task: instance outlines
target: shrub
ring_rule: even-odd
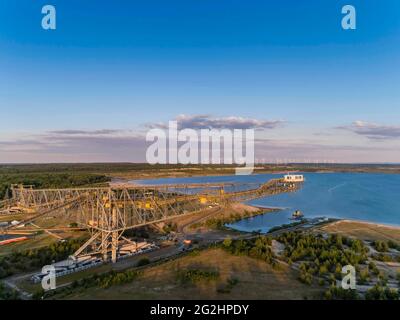
[[[140,259],[137,264],[138,267],[148,265],[150,263],[150,259],[148,257],[144,257]]]
[[[354,290],[350,289],[346,290],[340,287],[332,286],[324,293],[324,298],[328,300],[332,299],[337,300],[358,300],[359,296],[356,290]]]
[[[399,300],[399,293],[396,289],[392,289],[385,287],[383,287],[378,284],[377,284],[366,292],[365,297],[365,299],[370,300]]]
[[[229,247],[230,247],[232,243],[232,239],[230,237],[226,237],[228,238],[225,238],[223,242],[223,246],[228,248]]]
[[[188,270],[179,270],[177,273],[177,278],[180,282],[185,283],[193,283],[198,282],[203,280],[208,281],[214,280],[218,279],[219,275],[219,271],[211,271],[196,269],[192,269]]]
[[[270,237],[263,236],[259,236],[253,239],[241,240],[230,240],[225,239],[221,247],[232,254],[237,255],[243,255],[258,259],[263,260],[271,264],[275,261],[275,256],[273,253],[271,248],[272,240]],[[229,246],[226,245],[229,244]]]
[[[377,240],[373,242],[373,245],[376,250],[380,252],[387,252],[389,248],[389,246],[387,242],[385,241]]]
[[[227,281],[227,283],[223,285],[221,285],[217,288],[217,292],[222,293],[230,293],[234,286],[235,286],[239,283],[239,279],[235,278],[229,278]]]

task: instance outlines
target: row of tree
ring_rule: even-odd
[[[36,188],[61,188],[85,186],[94,184],[103,183],[110,181],[110,178],[104,175],[84,173],[15,173],[11,174],[0,174],[0,199],[11,196],[11,190],[10,188],[12,184],[17,184],[32,185]]]
[[[72,239],[62,242],[55,242],[46,247],[21,251],[14,251],[8,255],[0,258],[0,279],[11,275],[18,272],[25,272],[34,270],[57,261],[65,259],[79,248],[85,240],[83,239]]]
[[[379,252],[388,252],[390,248],[391,249],[394,249],[400,251],[400,244],[397,243],[391,240],[387,241],[383,240],[377,240],[373,242],[373,247]]]
[[[223,241],[222,246],[223,249],[235,255],[242,255],[247,256],[265,261],[268,263],[275,265],[277,264],[276,256],[274,254],[271,247],[272,243],[272,238],[265,236],[259,236],[252,239],[246,239],[234,240],[227,238]]]
[[[193,283],[204,280],[205,281],[217,280],[219,277],[219,272],[216,270],[211,270],[193,269],[189,269],[187,270],[178,270],[177,273],[177,280],[183,284],[188,283]]]
[[[95,274],[89,277],[83,278],[79,280],[74,280],[70,287],[69,286],[54,290],[45,292],[43,289],[39,289],[33,296],[33,299],[37,299],[48,298],[55,295],[59,295],[60,297],[69,295],[74,292],[92,287],[100,287],[105,289],[115,285],[119,285],[132,282],[135,279],[140,275],[140,271],[131,270],[127,270],[121,272],[111,271],[100,274]]]
[[[346,265],[351,265],[360,270],[360,265],[366,262],[368,258],[368,249],[361,240],[344,237],[337,235],[332,235],[325,237],[321,235],[311,234],[307,234],[297,231],[295,232],[287,232],[277,236],[277,240],[285,245],[284,253],[283,254],[289,264],[291,264],[297,261],[301,262],[299,266],[299,280],[304,283],[311,284],[313,280],[313,276],[318,276],[323,284],[326,281],[322,279],[328,279],[331,285],[335,285],[336,279],[341,279],[342,275],[342,267]]]
[[[338,264],[343,265],[349,264],[355,266],[366,261],[368,257],[368,247],[365,246],[361,240],[348,238],[337,235],[331,235],[326,238],[321,235],[307,234],[300,232],[287,232],[278,236],[277,240],[285,245],[284,256],[291,262],[302,260],[306,260],[314,263],[314,265],[318,267],[322,265],[326,266],[328,270],[334,271]]]

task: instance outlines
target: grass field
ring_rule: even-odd
[[[57,241],[57,239],[48,235],[49,234],[39,234],[41,235],[37,235],[30,239],[25,241],[14,243],[13,243],[3,246],[0,247],[0,256],[4,255],[8,255],[14,251],[22,251],[27,250],[34,249],[47,246],[56,241]]]
[[[135,280],[130,283],[111,287],[107,289],[96,288],[78,289],[71,294],[63,298],[72,299],[302,299],[306,298],[310,299],[320,297],[323,288],[304,285],[296,279],[296,273],[284,265],[280,265],[279,269],[274,269],[266,262],[243,256],[234,256],[220,249],[207,249],[196,254],[192,254],[163,264],[144,269],[141,275]],[[206,270],[218,270],[219,278],[212,280],[203,280],[192,283],[182,283],[177,279],[178,270],[189,270],[187,269]],[[227,285],[230,279],[235,279],[235,285],[231,286]],[[223,287],[224,289],[225,293],[220,292]]]

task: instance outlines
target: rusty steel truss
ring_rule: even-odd
[[[12,197],[1,204],[0,211],[13,208],[25,212],[26,218],[18,223],[4,228],[3,232],[30,224],[42,222],[43,228],[53,219],[58,223],[69,221],[80,227],[89,229],[90,237],[72,256],[76,258],[87,255],[100,255],[103,260],[116,262],[119,242],[124,241],[130,241],[122,235],[126,230],[165,221],[204,210],[210,206],[223,205],[227,202],[249,200],[280,192],[294,191],[298,184],[288,184],[279,179],[273,179],[266,183],[253,188],[243,188],[243,184],[196,184],[174,185],[132,186],[116,186],[92,188],[36,189],[30,186],[12,185]]]

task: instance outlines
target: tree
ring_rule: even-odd
[[[356,290],[346,290],[340,287],[337,287],[333,285],[326,291],[324,295],[325,299],[333,299],[338,300],[336,299],[345,300],[355,300],[359,299],[359,296]]]
[[[230,247],[232,243],[232,239],[229,237],[228,237],[224,239],[223,244],[224,247],[228,248]]]
[[[364,268],[366,269],[361,270],[359,274],[360,275],[359,280],[359,284],[364,284],[368,282],[370,277],[369,275],[369,271],[368,268]]]
[[[387,242],[385,241],[378,240],[374,241],[374,247],[377,251],[382,252],[387,252],[389,248],[389,246]]]

